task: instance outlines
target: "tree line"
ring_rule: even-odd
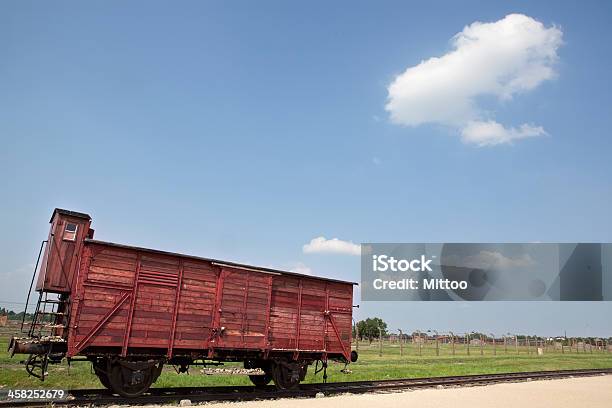
[[[10,320],[22,320],[24,313],[23,311],[17,313],[12,310],[7,309],[3,307],[0,307],[0,316],[8,316],[9,321]],[[29,313],[26,314],[26,319],[31,319],[33,316],[33,314]]]

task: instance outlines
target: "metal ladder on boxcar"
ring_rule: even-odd
[[[39,297],[30,327],[29,326],[28,336],[34,342],[49,343],[47,351],[41,354],[30,354],[25,364],[27,373],[44,381],[47,372],[48,364],[61,361],[54,357],[53,344],[63,342],[63,339],[55,334],[58,329],[66,329],[68,325],[68,318],[67,313],[59,310],[68,310],[67,306],[67,302],[59,298],[54,299],[49,297],[49,293],[40,291]]]
[[[56,298],[49,298],[49,292],[40,291],[36,307],[30,327],[28,332],[28,336],[34,338],[52,337],[57,329],[64,329],[68,327],[67,310],[67,300],[62,300],[58,294]]]
[[[26,370],[29,374],[42,380],[44,380],[49,362],[53,352],[53,343],[62,339],[54,334],[59,329],[66,329],[68,326],[69,318],[67,313],[69,309],[68,304],[68,299],[62,299],[61,295],[55,294],[55,298],[49,297],[50,293],[40,290],[35,310],[32,317],[27,334],[29,339],[33,342],[49,342],[50,346],[47,352],[43,354],[31,354],[26,362]],[[21,325],[21,332],[24,333],[24,326],[29,325],[25,321],[27,314],[28,305],[42,252],[45,245],[48,241],[44,240],[41,244],[27,298]]]

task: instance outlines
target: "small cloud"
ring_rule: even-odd
[[[310,267],[306,266],[304,263],[300,262],[297,262],[293,263],[288,265],[288,267],[289,271],[301,274],[308,275],[312,275],[312,271]]]
[[[532,126],[525,123],[518,128],[507,128],[500,124],[494,121],[471,121],[461,130],[461,138],[464,143],[477,145],[479,147],[511,143],[516,140],[532,137],[542,136],[547,134],[541,126]]]
[[[354,255],[359,256],[361,252],[360,249],[360,245],[354,243],[349,241],[344,241],[337,238],[329,239],[329,240],[322,236],[310,240],[310,243],[303,245],[303,253],[330,253]]]
[[[510,101],[517,95],[533,90],[542,83],[556,77],[554,66],[558,59],[557,51],[562,44],[562,30],[555,26],[547,27],[542,23],[528,16],[520,14],[511,14],[495,22],[473,22],[451,39],[453,50],[439,57],[432,57],[406,69],[389,84],[386,108],[393,123],[406,126],[418,126],[424,124],[440,124],[457,129],[463,143],[479,146],[490,146],[511,143],[518,140],[545,135],[543,127],[524,124],[516,127],[506,127],[489,118],[490,114],[479,105],[479,97],[491,95],[502,101]]]
[[[372,160],[372,162],[373,164],[378,166],[379,165],[382,163],[381,159],[377,157],[373,157]]]
[[[306,275],[312,275],[313,273],[312,269],[303,263],[298,261],[294,262],[290,262],[281,264],[266,264],[261,266],[267,268],[276,270],[293,272]]]

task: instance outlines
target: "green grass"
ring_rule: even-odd
[[[385,344],[381,358],[378,343],[369,344],[365,342],[359,344],[359,361],[349,366],[352,373],[344,374],[340,372],[344,364],[331,363],[328,372],[328,381],[350,381],[437,376],[566,369],[593,368],[612,368],[612,354],[600,351],[588,352],[547,352],[540,357],[534,353],[528,354],[526,347],[521,347],[518,356],[514,347],[509,347],[505,354],[503,346],[497,347],[497,355],[493,355],[492,346],[486,346],[481,357],[479,346],[472,346],[470,357],[466,353],[465,346],[457,347],[455,357],[449,345],[441,345],[439,357],[435,353],[435,346],[430,344],[423,348],[419,357],[416,345],[409,344],[404,347],[404,356],[400,355],[399,344]],[[87,362],[74,362],[70,368],[66,363],[50,366],[49,375],[44,382],[28,376],[21,361],[25,355],[17,355],[11,359],[6,352],[8,340],[14,328],[3,328],[0,332],[0,388],[58,388],[69,389],[102,387]],[[243,376],[210,376],[201,374],[200,367],[192,367],[189,375],[177,375],[172,366],[166,366],[154,387],[233,385],[250,385],[248,378]],[[314,367],[311,366],[305,382],[322,382],[322,374],[314,375]],[[237,364],[226,364],[230,367]]]
[[[455,356],[452,355],[452,350],[450,346],[440,346],[440,356],[435,355],[435,346],[429,345],[421,350],[422,356],[418,356],[418,348],[411,344],[404,347],[404,355],[400,356],[400,349],[398,345],[386,345],[383,350],[383,357],[379,356],[379,345],[374,343],[370,346],[360,344],[359,361],[351,366],[352,373],[348,376],[334,372],[329,380],[340,381],[440,376],[531,371],[589,368],[612,368],[612,353],[605,353],[600,351],[591,353],[574,353],[548,352],[541,356],[536,355],[533,351],[529,355],[526,347],[522,347],[517,355],[515,349],[509,347],[506,354],[503,347],[497,347],[497,355],[494,355],[491,345],[486,347],[482,356],[478,347],[471,347],[471,353],[468,357],[466,347],[457,347]]]

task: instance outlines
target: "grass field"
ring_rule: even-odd
[[[410,343],[404,347],[404,355],[400,356],[400,346],[396,343],[383,345],[383,357],[379,356],[379,344],[363,342],[359,346],[359,361],[349,366],[352,373],[343,375],[340,371],[345,365],[333,363],[328,370],[328,381],[348,381],[473,374],[584,368],[612,368],[612,353],[599,351],[587,352],[547,352],[540,356],[533,352],[528,355],[526,347],[520,347],[519,354],[510,346],[506,354],[503,347],[497,347],[497,355],[493,355],[492,346],[486,346],[481,356],[479,346],[472,346],[471,355],[467,356],[465,346],[458,348],[454,357],[449,345],[441,345],[439,357],[435,355],[435,347],[428,345],[422,349],[422,355],[418,356],[418,348]],[[61,388],[65,389],[88,388],[103,388],[87,362],[74,362],[70,368],[66,363],[50,366],[48,378],[43,382],[28,376],[20,362],[25,356],[21,355],[11,359],[6,352],[8,341],[15,328],[0,328],[0,388]],[[190,375],[177,375],[172,366],[166,366],[154,387],[230,385],[250,385],[248,378],[241,376],[211,376],[201,374],[199,367],[193,367],[190,371]],[[322,382],[322,374],[314,375],[314,367],[310,367],[306,382]]]

